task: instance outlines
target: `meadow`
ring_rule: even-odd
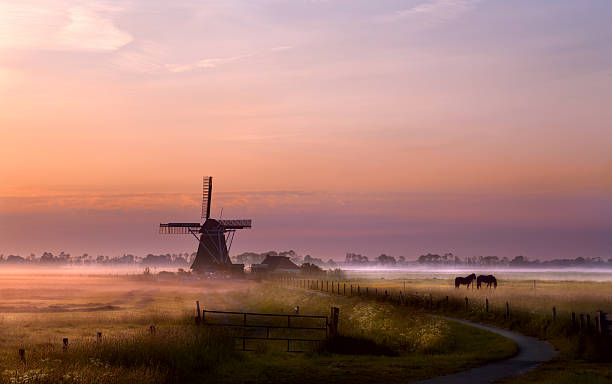
[[[428,316],[421,310],[406,308],[397,309],[390,303],[365,301],[356,297],[340,297],[282,287],[275,283],[260,283],[246,280],[232,281],[199,280],[188,274],[110,276],[91,273],[14,272],[2,274],[0,284],[0,383],[69,383],[198,382],[205,378],[207,382],[304,382],[318,379],[349,383],[361,378],[376,382],[404,382],[453,372],[510,356],[517,350],[513,342],[490,333]],[[324,343],[304,353],[289,353],[270,342],[260,343],[254,352],[242,352],[228,333],[221,329],[195,325],[194,300],[207,309],[289,313],[299,304],[300,313],[328,315],[331,306],[340,307],[340,337],[333,347]],[[25,350],[24,361],[19,356],[19,349]],[[63,338],[69,339],[65,348]]]
[[[333,284],[347,285],[348,295],[331,294],[320,289],[305,289],[297,281],[201,280],[188,273],[127,275],[71,271],[25,271],[6,271],[0,279],[0,383],[55,383],[199,382],[240,383],[333,381],[342,383],[359,382],[407,382],[459,371],[511,356],[517,351],[514,343],[500,336],[432,316],[442,314],[493,324],[549,340],[562,352],[558,358],[525,376],[506,382],[608,382],[612,377],[611,363],[601,356],[601,345],[593,345],[588,333],[572,331],[569,321],[570,311],[592,313],[599,309],[611,312],[612,281],[536,280],[536,287],[522,276],[500,276],[498,289],[454,289],[451,274],[428,276],[416,274],[395,275],[347,274]],[[244,352],[226,329],[195,325],[195,300],[205,309],[290,314],[298,307],[300,314],[328,315],[332,306],[340,309],[339,336],[333,344],[309,344],[305,353],[287,353],[283,343],[253,341],[254,352]],[[505,317],[505,302],[510,302],[511,316]],[[394,302],[401,291],[404,299],[403,306]],[[557,308],[557,320],[552,322],[552,305]],[[350,295],[351,284],[356,294],[359,285],[361,296]],[[484,300],[489,299],[490,311],[484,312]],[[19,349],[25,350],[25,361],[20,360]],[[465,311],[464,298],[469,300],[469,310]],[[68,347],[63,347],[62,338],[68,338]]]
[[[607,313],[612,313],[612,282],[609,274],[601,273],[586,276],[584,272],[557,271],[548,273],[519,271],[515,272],[502,271],[496,274],[499,283],[496,289],[454,288],[454,276],[465,276],[470,272],[462,271],[434,272],[430,271],[378,271],[350,271],[339,281],[335,281],[336,293],[339,285],[342,294],[345,284],[349,293],[352,285],[354,295],[359,288],[360,295],[368,300],[397,302],[401,292],[402,304],[413,309],[419,308],[430,314],[440,314],[490,324],[540,338],[550,342],[561,352],[556,359],[520,378],[509,379],[505,382],[532,383],[574,383],[578,382],[593,383],[612,382],[612,346],[609,338],[601,337],[595,329],[595,317],[600,309]],[[318,289],[327,290],[327,279],[319,279]],[[584,325],[580,325],[580,314],[584,315]],[[591,318],[590,326],[586,323],[587,315]],[[572,322],[572,311],[576,317],[575,323]],[[466,297],[468,301],[467,310],[465,304]],[[507,302],[509,313],[505,312]],[[487,300],[489,304],[488,312],[486,308]]]

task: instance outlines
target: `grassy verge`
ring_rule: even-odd
[[[575,308],[593,311],[597,307],[597,300],[606,310],[609,303],[609,297],[603,297],[600,293],[592,296],[588,289],[581,293],[582,285],[595,289],[601,287],[609,289],[609,285],[600,283],[552,282],[538,283],[538,289],[529,291],[523,283],[509,282],[510,289],[472,291],[464,289],[454,290],[448,282],[433,281],[420,281],[416,284],[409,284],[407,290],[403,290],[402,281],[369,280],[351,281],[355,288],[359,285],[362,298],[380,302],[393,302],[398,309],[406,307],[493,325],[508,329],[549,341],[561,352],[555,360],[541,366],[523,378],[509,380],[506,382],[541,382],[549,377],[551,382],[556,378],[562,382],[591,383],[610,382],[610,372],[612,368],[612,343],[595,332],[593,328],[579,330],[571,321],[570,312]],[[550,309],[553,305],[557,305],[565,310],[557,312],[557,318],[553,320]],[[505,301],[515,304],[510,306],[510,316],[506,315]],[[486,310],[485,299],[490,300],[489,311]],[[402,294],[401,305],[398,305],[400,291]],[[468,297],[468,308],[465,307],[465,297]],[[567,297],[563,297],[563,291],[567,291]],[[366,296],[365,287],[369,288]]]
[[[444,375],[482,365],[490,361],[509,357],[516,352],[516,346],[512,341],[488,332],[451,322],[448,326],[449,334],[445,351],[426,353],[403,353],[393,356],[318,354],[312,355],[279,353],[275,355],[251,355],[237,367],[231,364],[224,367],[215,377],[213,381],[220,383],[295,383],[318,382],[351,383],[363,382],[372,383],[404,383]]]
[[[520,377],[505,380],[498,382],[501,384],[530,384],[534,383],[551,384],[577,384],[581,383],[588,384],[597,384],[612,383],[612,364],[595,363],[581,360],[567,360],[561,358],[546,364]]]

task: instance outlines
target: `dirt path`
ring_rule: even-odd
[[[463,320],[440,316],[442,318],[449,321],[455,321],[466,325],[471,326],[499,334],[516,342],[519,348],[518,353],[512,358],[492,363],[476,368],[445,376],[438,377],[422,381],[417,382],[417,384],[433,384],[490,383],[503,378],[521,375],[556,356],[558,352],[548,343],[541,341],[537,339],[495,327],[471,322]]]

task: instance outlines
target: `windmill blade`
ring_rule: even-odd
[[[201,228],[201,223],[160,223],[159,228],[159,234],[189,234],[194,232],[198,233]]]
[[[212,177],[204,176],[203,179],[202,205],[201,218],[206,219],[210,218],[210,213],[212,193]]]

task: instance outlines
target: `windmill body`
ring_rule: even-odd
[[[251,220],[228,220],[214,219],[210,217],[210,213],[212,193],[212,177],[204,177],[203,182],[202,217],[204,220],[203,224],[197,223],[160,223],[159,233],[164,234],[191,234],[198,240],[198,248],[196,257],[191,267],[192,270],[198,272],[242,272],[244,265],[240,264],[232,264],[229,253],[236,230],[240,229],[251,228]]]

